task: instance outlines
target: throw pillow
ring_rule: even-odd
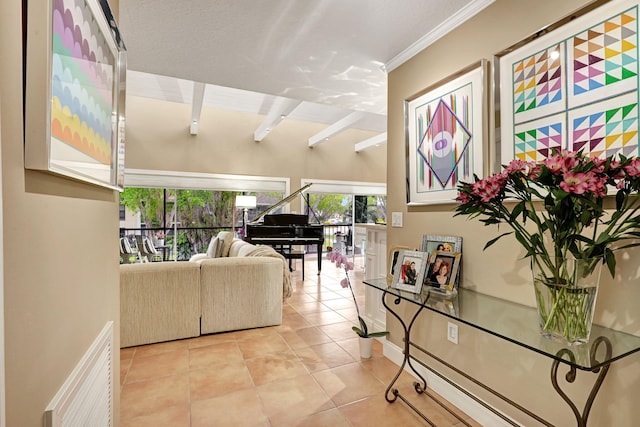
[[[221,255],[219,256],[226,257],[229,255],[229,251],[233,240],[235,236],[233,232],[228,232],[222,231],[224,232],[219,232],[217,237],[222,240],[223,244],[222,245]]]
[[[206,253],[209,258],[215,258],[219,257],[222,249],[222,244],[223,242],[217,237],[213,237],[211,240],[207,250]]]

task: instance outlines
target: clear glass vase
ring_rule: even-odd
[[[560,340],[571,345],[588,342],[596,303],[602,263],[602,258],[576,259],[572,257],[548,260],[539,257],[532,260],[532,270],[540,330],[544,336]]]

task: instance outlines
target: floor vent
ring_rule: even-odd
[[[113,423],[113,398],[112,387],[113,365],[113,322],[109,321],[49,405],[45,412],[45,427],[110,427]]]

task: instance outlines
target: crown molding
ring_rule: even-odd
[[[382,66],[383,70],[389,73],[450,32],[474,16],[493,3],[496,0],[474,0],[453,15],[430,32],[415,42],[406,49],[386,63]]]

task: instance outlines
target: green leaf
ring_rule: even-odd
[[[616,194],[616,210],[619,211],[620,211],[623,205],[625,198],[625,194],[624,190],[620,189]]]
[[[616,277],[615,276],[615,269],[616,263],[615,254],[609,249],[607,249],[604,255],[607,266],[612,278]]]
[[[483,249],[484,250],[485,250],[492,245],[501,238],[508,235],[513,234],[513,232],[508,232],[502,234],[486,243],[486,244]]]
[[[368,336],[368,328],[366,323],[362,317],[358,317],[359,322],[361,327],[361,331],[363,335],[364,336]]]

